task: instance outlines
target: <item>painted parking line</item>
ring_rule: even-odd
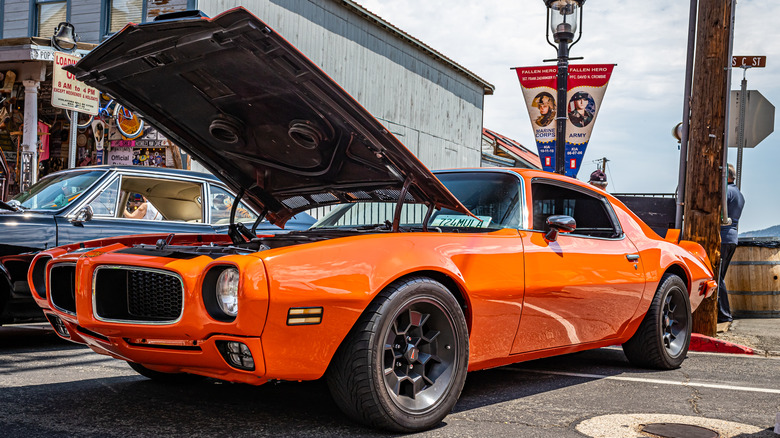
[[[525,372],[541,374],[555,375],[585,378],[603,380],[611,380],[635,382],[642,383],[659,384],[676,386],[697,387],[737,391],[766,393],[773,394],[780,394],[780,389],[763,388],[718,384],[691,382],[684,382],[642,378],[636,377],[615,376],[555,371],[548,371],[527,369],[509,368],[505,368],[517,372]]]

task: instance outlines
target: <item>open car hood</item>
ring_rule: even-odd
[[[161,131],[172,141],[190,153],[236,191],[245,190],[244,201],[265,212],[270,221],[281,227],[295,213],[314,207],[353,201],[397,201],[404,186],[408,188],[404,201],[429,204],[471,214],[416,157],[367,111],[318,67],[282,37],[245,9],[236,8],[211,19],[203,18],[129,25],[96,48],[68,70],[80,80],[118,99]]]

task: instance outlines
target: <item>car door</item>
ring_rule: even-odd
[[[637,249],[621,230],[620,225],[606,197],[592,190],[554,180],[534,179],[531,183],[532,230],[521,231],[525,255],[525,297],[519,328],[511,353],[519,353],[604,340],[612,338],[623,329],[638,307],[644,288],[644,273]],[[548,230],[547,217],[560,214],[574,217],[578,227],[573,233],[560,233],[555,241],[547,241],[544,236]]]
[[[107,227],[104,219],[116,214],[119,179],[118,175],[114,174],[107,178],[91,191],[89,195],[64,213],[56,216],[58,240],[57,245],[62,245],[105,237],[112,234],[104,232]],[[93,219],[88,221],[75,221],[76,216],[88,205],[93,208]]]

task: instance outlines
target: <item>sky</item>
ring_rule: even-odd
[[[585,57],[571,63],[616,64],[577,177],[586,181],[601,158],[607,157],[608,191],[615,193],[674,193],[678,184],[679,162],[678,142],[672,135],[673,126],[682,121],[684,84],[690,2],[682,0],[627,1],[623,0],[587,0],[583,9],[582,38],[571,50],[570,57]],[[362,6],[446,56],[495,86],[495,94],[485,96],[483,126],[507,136],[536,151],[529,115],[523,103],[522,91],[512,67],[555,65],[541,60],[557,57],[557,52],[545,41],[546,9],[542,0],[356,0]],[[780,3],[776,0],[739,0],[737,4],[733,48],[733,55],[767,55],[767,68],[747,69],[747,90],[757,90],[774,106],[780,105],[780,30],[773,19],[780,16]],[[743,153],[741,186],[746,202],[739,225],[739,232],[763,229],[780,223],[780,149],[780,134],[773,132],[755,148],[745,149]],[[732,73],[732,90],[739,90],[744,70],[736,68]],[[729,148],[729,162],[737,164],[737,148]]]

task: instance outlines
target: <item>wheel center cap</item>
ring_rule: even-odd
[[[411,345],[409,345],[406,352],[404,356],[407,361],[407,362],[412,363],[417,361],[419,357],[419,349]]]

